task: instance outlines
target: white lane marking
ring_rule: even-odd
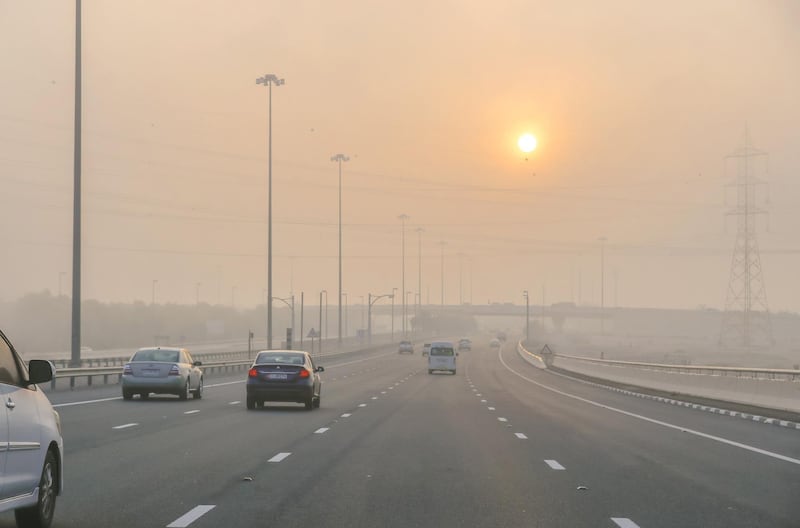
[[[475,395],[478,397],[482,397],[482,394],[479,393]]]
[[[359,404],[358,407],[362,408],[367,406],[367,404],[365,403],[361,403],[363,404]]]
[[[381,391],[381,394],[386,394],[386,391]]]
[[[502,349],[498,351],[498,358],[505,368],[519,377],[544,389],[554,393],[604,409],[647,422],[667,428],[691,434],[696,436],[756,453],[794,464],[800,465],[800,459],[794,458],[721,437],[658,420],[641,415],[596,402],[592,400],[568,393],[538,382],[521,374],[510,367],[502,358]]]
[[[201,411],[198,409],[193,410],[185,411],[184,414],[193,414],[198,413]]]
[[[341,418],[347,418],[353,415],[350,413],[345,413],[341,415]]]
[[[57,404],[53,404],[52,407],[56,408],[73,406],[104,402],[117,400],[121,400],[123,398],[121,397],[114,397],[83,401],[65,403]]]
[[[565,470],[565,467],[555,460],[549,459],[551,460],[544,460],[544,461],[551,469],[556,470]]]
[[[528,437],[523,433],[515,433],[515,436],[520,439],[528,439]]]
[[[214,384],[204,384],[204,388],[209,388],[225,386],[239,384],[244,383],[247,381],[245,380],[236,380],[238,381],[225,382]]]
[[[320,428],[313,433],[317,434],[323,434],[329,430],[329,428],[327,427],[324,427]]]
[[[241,403],[241,401],[233,401],[228,403],[230,404],[228,405],[236,405]]]
[[[284,460],[290,456],[292,454],[289,452],[281,452],[269,459],[268,462],[273,463],[278,463]]]
[[[487,403],[487,400],[486,399],[482,399],[481,402],[482,403]]]
[[[374,400],[377,400],[378,398],[379,397],[375,396],[370,399]]]
[[[486,408],[490,411],[494,411],[496,410],[495,407],[488,407]]]
[[[215,505],[199,505],[194,508],[168,525],[167,528],[185,528],[211,510],[215,508]]]
[[[627,518],[611,518],[611,520],[621,528],[641,528],[631,520]]]
[[[504,417],[498,417],[497,420],[501,422],[507,422],[508,420]]]
[[[140,425],[137,423],[129,423],[125,424],[116,426],[113,426],[112,429],[119,430],[137,426]]]
[[[388,387],[388,390],[393,390],[394,387]]]
[[[368,361],[395,354],[397,353],[391,353],[382,354],[362,359],[341,363],[327,367],[326,366],[326,370],[333,369],[331,368],[336,368],[352,364]]]

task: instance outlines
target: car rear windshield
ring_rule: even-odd
[[[151,349],[153,350],[141,350],[136,352],[131,361],[138,362],[178,362],[179,352],[175,351],[167,350]]]
[[[453,348],[433,347],[435,348],[431,348],[430,355],[433,356],[453,356],[454,352]]]
[[[286,364],[303,365],[305,362],[304,354],[294,353],[284,353],[269,352],[258,354],[255,364],[275,364],[273,363]]]

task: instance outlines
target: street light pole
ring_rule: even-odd
[[[350,158],[340,153],[331,157],[331,161],[338,162],[338,343],[341,347],[342,339],[342,162],[347,162]]]
[[[417,293],[418,297],[418,302],[417,306],[418,310],[420,309],[422,304],[421,300],[422,272],[422,251],[421,236],[425,229],[419,227],[415,230],[418,235],[418,289]]]
[[[81,160],[82,102],[82,89],[81,42],[82,38],[81,21],[82,17],[81,0],[76,0],[75,43],[74,118],[74,162],[73,167],[74,175],[73,204],[72,292],[71,323],[71,365],[78,368],[81,363],[81,252],[82,246],[81,223],[81,172],[82,164]]]
[[[348,294],[345,292],[343,292],[342,295],[344,299],[344,338],[348,337],[349,333],[349,321],[348,314],[349,310],[348,299]]]
[[[394,328],[395,318],[394,314],[395,298],[395,293],[397,290],[397,288],[392,288],[391,301],[392,299],[391,318],[391,342],[394,342]]]
[[[402,214],[397,217],[401,220],[401,276],[401,293],[405,291],[405,222],[410,218],[407,214]],[[407,312],[406,297],[404,293],[403,293],[402,304],[402,334],[405,339],[406,336],[406,324]]]
[[[367,323],[368,327],[367,329],[368,337],[368,343],[371,344],[372,330],[372,324],[371,313],[372,305],[380,299],[386,297],[390,297],[394,302],[394,294],[374,295],[370,293],[368,295],[368,319]]]
[[[443,241],[440,241],[439,244],[441,247],[441,303],[442,309],[444,306],[444,248],[447,242]]]
[[[601,277],[601,320],[601,334],[605,334],[605,320],[604,297],[604,262],[605,244],[608,238],[604,237],[600,237],[599,239],[601,246],[601,267],[600,271]]]
[[[155,305],[155,300],[156,286],[158,282],[158,280],[153,278],[152,283],[152,288],[151,305]]]
[[[319,339],[318,354],[321,354],[322,350],[322,332],[323,310],[323,293],[327,295],[326,289],[320,292],[319,305],[319,329],[318,333],[319,335]]]
[[[530,326],[529,303],[529,294],[527,289],[522,292],[526,302],[526,345],[528,345],[530,341]]]
[[[196,282],[196,305],[199,305],[199,299],[201,282]]]
[[[267,284],[267,299],[273,298],[272,289],[272,95],[272,85],[279,86],[284,84],[285,80],[273,74],[265,74],[264,76],[256,79],[256,84],[260,84],[268,87],[268,194],[268,229]],[[273,340],[272,329],[272,304],[271,301],[267,303],[267,348],[272,349]]]

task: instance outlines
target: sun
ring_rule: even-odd
[[[518,141],[518,145],[520,149],[523,153],[529,153],[535,150],[537,146],[537,139],[533,135],[529,133],[525,133],[519,137]]]

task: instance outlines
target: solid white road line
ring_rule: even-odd
[[[611,520],[621,528],[641,528],[631,520],[627,518],[611,518]]]
[[[199,505],[188,512],[168,525],[167,528],[185,528],[211,510],[215,508],[215,505]]]
[[[552,460],[544,460],[544,461],[551,469],[556,470],[565,470],[565,467],[555,460],[550,459]]]
[[[283,453],[279,453],[268,460],[268,462],[273,463],[278,463],[284,460],[290,456],[292,454],[289,452],[281,452]]]
[[[193,414],[198,413],[201,411],[198,409],[193,410],[185,411],[184,414]]]
[[[137,426],[140,425],[137,423],[127,423],[129,424],[125,424],[112,427],[112,429],[119,430]]]
[[[114,397],[83,401],[65,403],[57,404],[53,404],[52,407],[56,408],[73,406],[104,402],[117,400],[121,400],[123,398],[120,396],[118,397]]]
[[[502,358],[502,349],[498,351],[498,358],[505,368],[519,377],[531,383],[551,392],[604,409],[640,420],[667,428],[679,431],[724,444],[794,464],[800,465],[800,459],[794,458],[721,437],[658,420],[607,405],[585,398],[559,390],[548,385],[543,384],[525,376],[510,367]]]
[[[323,427],[315,431],[315,434],[323,434],[329,430],[329,428],[327,427]]]
[[[528,437],[523,433],[515,433],[515,436],[520,439],[528,439]]]

